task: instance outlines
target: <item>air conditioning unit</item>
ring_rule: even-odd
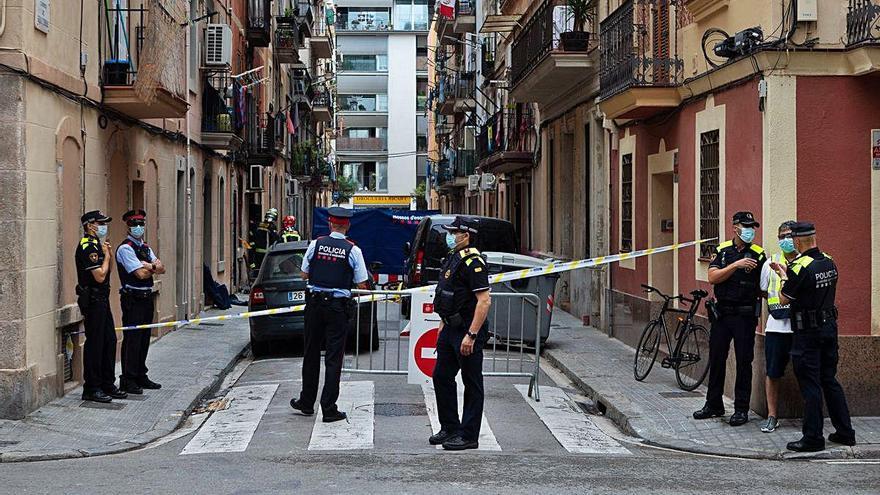
[[[495,175],[490,173],[485,173],[480,176],[480,188],[483,190],[493,190],[497,185],[497,179]]]
[[[255,191],[259,191],[263,190],[263,166],[259,165],[250,165],[249,169],[248,180],[248,190]]]
[[[468,175],[468,191],[478,191],[480,187],[481,176],[477,174],[478,175]]]
[[[300,185],[298,179],[288,179],[288,196],[298,196],[300,193]]]
[[[232,32],[230,26],[226,24],[208,24],[205,33],[205,66],[215,67],[222,66],[229,66],[231,62],[232,48]]]

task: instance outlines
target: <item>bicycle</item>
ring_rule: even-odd
[[[661,331],[666,340],[668,355],[661,360],[662,368],[674,368],[677,383],[682,390],[693,391],[704,381],[709,369],[709,332],[702,326],[694,323],[693,319],[702,300],[709,295],[706,291],[696,290],[689,292],[693,299],[680,295],[672,297],[664,294],[656,288],[642,284],[641,287],[648,293],[657,293],[664,301],[660,314],[648,323],[642,333],[636,351],[634,366],[634,376],[637,381],[642,381],[648,376],[656,360],[660,347]],[[684,315],[678,317],[678,323],[673,335],[675,342],[674,349],[668,326],[664,317],[666,313],[674,313]],[[690,303],[690,308],[686,309],[671,308],[671,303],[676,300]]]

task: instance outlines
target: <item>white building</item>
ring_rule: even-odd
[[[337,5],[338,87],[338,119],[339,133],[336,143],[336,154],[342,175],[355,179],[359,189],[352,202],[354,206],[390,206],[409,207],[411,194],[419,182],[425,180],[427,156],[427,126],[424,114],[424,107],[427,90],[427,32],[429,24],[428,0],[338,0]]]

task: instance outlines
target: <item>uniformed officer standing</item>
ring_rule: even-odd
[[[165,273],[165,266],[156,256],[152,249],[144,242],[146,213],[143,209],[127,211],[123,216],[130,233],[117,249],[116,258],[121,287],[120,292],[123,327],[153,323],[154,303],[152,291],[154,283],[153,276]],[[132,394],[142,394],[144,389],[160,389],[161,385],[148,378],[146,361],[151,335],[151,329],[138,329],[124,331],[121,353],[122,374],[120,378],[120,389]]]
[[[730,426],[739,426],[747,423],[751,391],[755,336],[755,332],[759,316],[761,295],[760,286],[760,275],[767,256],[759,245],[751,243],[755,237],[755,229],[760,226],[751,212],[744,211],[735,213],[732,219],[735,233],[733,240],[722,243],[717,248],[715,258],[709,263],[708,280],[713,285],[717,303],[715,312],[710,310],[711,330],[710,336],[709,375],[707,398],[703,408],[693,413],[694,419],[704,419],[725,415],[722,399],[730,341],[733,340],[736,360],[736,371],[734,412],[729,419]]]
[[[483,365],[483,347],[488,338],[488,325],[486,321],[491,302],[487,269],[479,251],[475,248],[469,247],[479,231],[479,219],[458,216],[451,224],[444,226],[447,231],[446,242],[450,252],[442,264],[434,301],[434,309],[442,318],[436,346],[437,356],[433,379],[439,419],[441,430],[429,438],[430,445],[441,445],[448,450],[477,449],[483,411],[484,393],[482,369]],[[463,415],[458,418],[456,374],[461,371],[464,388]]]
[[[284,217],[283,222],[283,230],[280,235],[280,242],[293,242],[301,240],[301,236],[296,229],[296,219],[293,215],[289,215]]]
[[[356,284],[360,289],[367,289],[368,274],[361,250],[346,237],[353,211],[335,206],[329,209],[330,234],[311,242],[302,261],[302,276],[309,281],[305,315],[304,354],[302,368],[302,388],[299,398],[290,400],[291,407],[306,415],[314,415],[314,405],[317,395],[319,381],[321,344],[326,341],[325,362],[325,380],[320,402],[324,422],[333,422],[346,419],[346,413],[338,410],[336,403],[338,398],[346,335],[349,328],[349,306],[352,286]]]
[[[782,304],[790,304],[791,318],[794,335],[791,354],[794,369],[804,401],[803,437],[786,445],[789,450],[801,452],[816,452],[824,449],[823,425],[823,393],[831,421],[836,431],[828,436],[828,441],[850,446],[856,445],[855,436],[844,392],[836,377],[838,358],[838,347],[837,310],[835,303],[838,270],[832,258],[818,249],[815,236],[815,225],[807,222],[798,222],[791,229],[797,251],[801,253],[783,272],[782,267],[775,266],[777,273],[785,280],[780,297]]]
[[[85,233],[76,250],[75,256],[78,284],[76,288],[79,308],[83,316],[86,339],[83,352],[83,400],[106,403],[111,402],[113,398],[124,399],[128,395],[115,387],[115,376],[116,336],[112,314],[109,302],[112,249],[109,243],[105,241],[109,223],[111,218],[96,210],[85,213],[80,219]]]

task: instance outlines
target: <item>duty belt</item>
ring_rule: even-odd
[[[830,322],[835,321],[838,317],[838,311],[835,306],[829,309],[809,310],[800,310],[792,312],[792,319],[796,330],[807,330],[816,329]]]
[[[146,299],[150,298],[152,295],[152,289],[134,289],[126,287],[119,290],[120,294],[125,295],[131,296],[135,298]]]
[[[755,312],[755,305],[732,305],[718,304],[717,307],[720,314],[725,315],[741,314],[746,315],[753,315]]]

